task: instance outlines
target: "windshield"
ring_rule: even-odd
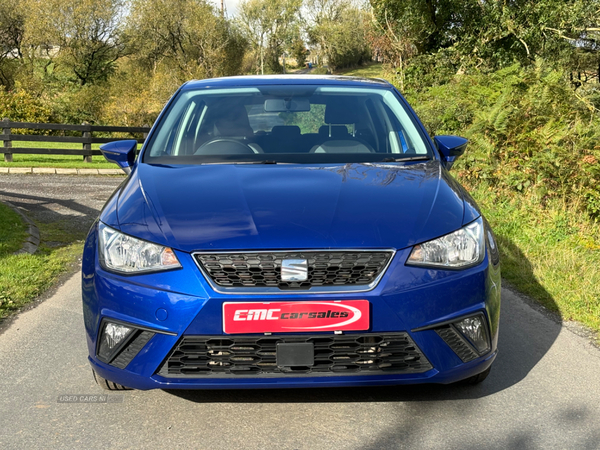
[[[429,151],[411,116],[391,90],[349,87],[286,86],[276,85],[243,88],[190,90],[180,92],[154,134],[145,153],[144,162],[164,164],[231,163],[289,163],[372,162],[430,158]]]

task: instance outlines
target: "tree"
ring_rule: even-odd
[[[370,49],[366,38],[369,21],[367,13],[353,4],[351,0],[306,0],[305,17],[306,27],[310,42],[321,56],[325,56],[331,69],[361,64],[370,58]]]
[[[244,40],[228,21],[219,14],[211,4],[204,0],[133,0],[127,26],[127,34],[133,58],[155,73],[158,70],[175,70],[176,79],[181,82],[194,78],[203,78],[237,74],[244,55],[246,44]]]
[[[13,83],[13,78],[12,74],[15,64],[15,59],[22,59],[22,52],[21,48],[23,39],[25,19],[22,8],[22,4],[14,2],[10,0],[0,0],[0,84],[5,86],[11,88]]]
[[[304,40],[299,36],[294,39],[290,46],[290,55],[296,60],[297,66],[299,68],[304,66],[306,62],[306,58],[309,51],[306,49]]]
[[[592,43],[596,46],[597,13],[600,8],[600,0],[518,0],[508,1],[480,0],[371,0],[374,20],[381,35],[386,37],[391,49],[401,53],[400,60],[421,55],[433,55],[444,50],[450,50],[454,53],[456,66],[468,64],[492,69],[509,65],[515,62],[531,65],[537,56],[550,61],[567,61],[577,48]]]
[[[258,67],[261,74],[264,74],[265,63],[270,70],[276,73],[281,72],[282,68],[278,60],[286,47],[290,46],[294,38],[298,36],[299,19],[302,0],[244,0],[238,6],[238,16],[237,23],[241,31],[250,43],[259,63]]]
[[[30,55],[33,59],[43,53],[47,58],[56,60],[60,66],[72,74],[72,80],[82,86],[106,80],[113,73],[117,60],[126,54],[121,35],[121,27],[124,11],[125,0],[30,0],[27,5],[28,11],[25,26],[26,43],[35,50]]]

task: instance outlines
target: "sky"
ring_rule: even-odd
[[[237,6],[240,2],[240,0],[224,0],[225,4],[225,8],[229,17],[230,17],[235,14]],[[220,0],[210,0],[214,3],[220,8],[220,4],[221,4]]]

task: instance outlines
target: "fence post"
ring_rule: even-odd
[[[91,154],[83,157],[84,162],[89,163],[93,162],[92,161],[92,156]],[[89,143],[83,143],[83,150],[87,150],[91,151],[91,142]],[[87,130],[89,131],[83,131],[83,133],[82,137],[85,138],[91,138],[91,131]],[[89,125],[89,123],[85,122],[81,124],[84,125]]]
[[[148,136],[148,132],[143,132],[142,135],[144,142],[144,144]],[[139,151],[138,147],[136,145],[136,156],[138,155]],[[148,124],[144,124],[143,127],[149,127],[149,125]]]
[[[2,122],[3,133],[2,137],[3,141],[3,146],[5,149],[12,148],[11,133],[11,128],[8,126],[9,120],[8,118],[3,118]],[[13,162],[13,154],[4,152],[4,162]]]

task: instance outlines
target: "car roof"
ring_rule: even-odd
[[[390,83],[381,79],[332,75],[255,75],[251,76],[236,76],[197,80],[190,81],[181,88],[184,90],[190,90],[202,88],[217,88],[241,86],[289,85],[317,85],[366,87],[393,88]]]

